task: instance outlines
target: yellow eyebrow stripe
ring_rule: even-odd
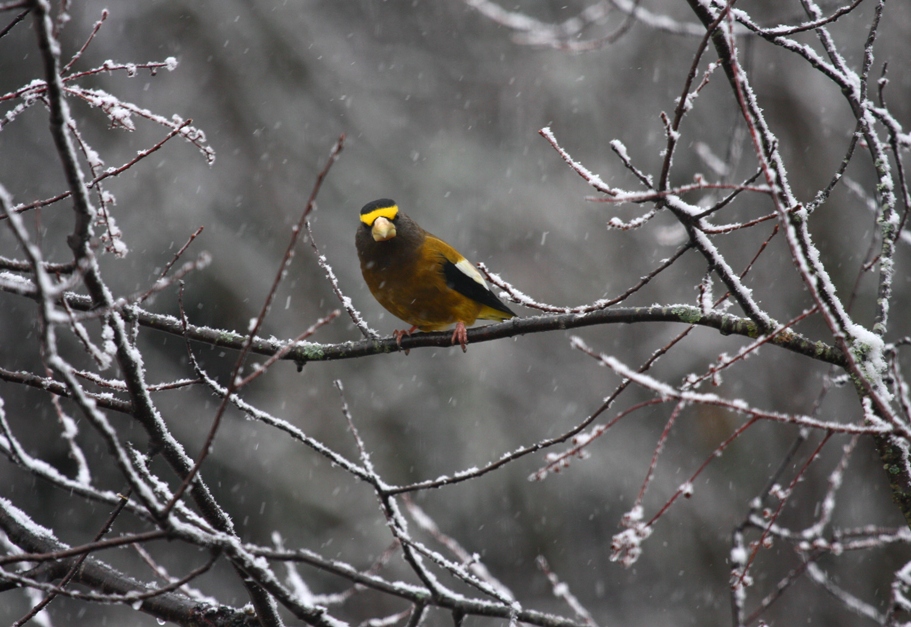
[[[398,212],[398,208],[396,204],[391,206],[378,208],[360,216],[360,220],[365,224],[371,227],[375,221],[380,217],[384,217],[392,221],[396,216]]]

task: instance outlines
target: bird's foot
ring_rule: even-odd
[[[401,344],[402,338],[406,335],[410,337],[413,332],[419,327],[413,325],[410,329],[406,330],[397,330],[393,331],[393,337],[395,337],[396,343],[401,350]],[[409,348],[404,350],[405,355],[408,355],[410,352]]]
[[[462,347],[463,353],[467,351],[467,330],[463,322],[459,321],[456,325],[452,335],[452,344],[454,347],[457,343]]]

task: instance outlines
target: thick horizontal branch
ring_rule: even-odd
[[[673,322],[714,328],[724,335],[737,335],[754,339],[760,337],[760,330],[750,319],[719,312],[705,313],[696,306],[682,305],[612,308],[584,313],[549,314],[530,317],[521,317],[468,330],[468,344],[473,344],[527,334],[622,323]],[[282,357],[302,365],[309,362],[350,359],[427,347],[448,347],[452,345],[450,332],[432,332],[403,337],[399,347],[393,337],[336,344],[302,342]],[[209,345],[240,350],[246,338],[242,333],[188,324],[185,332],[180,320],[173,316],[152,313],[137,307],[131,307],[124,312],[128,319],[134,317],[140,325]],[[815,342],[786,328],[767,342],[822,362],[844,367],[847,363],[840,349],[820,341]],[[262,355],[272,355],[285,348],[285,342],[275,339],[254,338],[250,351]],[[92,302],[87,297],[70,293],[66,295],[67,304],[74,310],[86,312],[93,310]],[[21,290],[16,293],[35,296]]]
[[[552,314],[514,319],[468,330],[469,344],[535,333],[621,323],[674,322],[715,328],[724,335],[738,335],[755,339],[761,336],[757,325],[749,319],[716,312],[706,314],[696,307],[685,305],[612,308],[588,313]],[[309,344],[289,352],[289,357],[301,364],[310,361],[325,361],[352,358],[424,347],[448,347],[452,345],[450,332],[434,332],[402,337],[400,347],[392,337],[378,340],[365,340],[332,345]],[[768,341],[790,351],[828,363],[844,367],[846,362],[840,350],[822,342],[814,342],[790,330],[783,330]]]

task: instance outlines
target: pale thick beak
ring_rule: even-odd
[[[384,217],[379,217],[374,222],[371,231],[374,240],[378,242],[386,241],[395,237],[396,235],[396,230],[395,226],[391,221]]]

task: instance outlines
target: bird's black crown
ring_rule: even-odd
[[[396,205],[396,201],[386,198],[385,198],[372,201],[368,203],[361,209],[360,214],[365,215],[379,209],[392,207]]]

